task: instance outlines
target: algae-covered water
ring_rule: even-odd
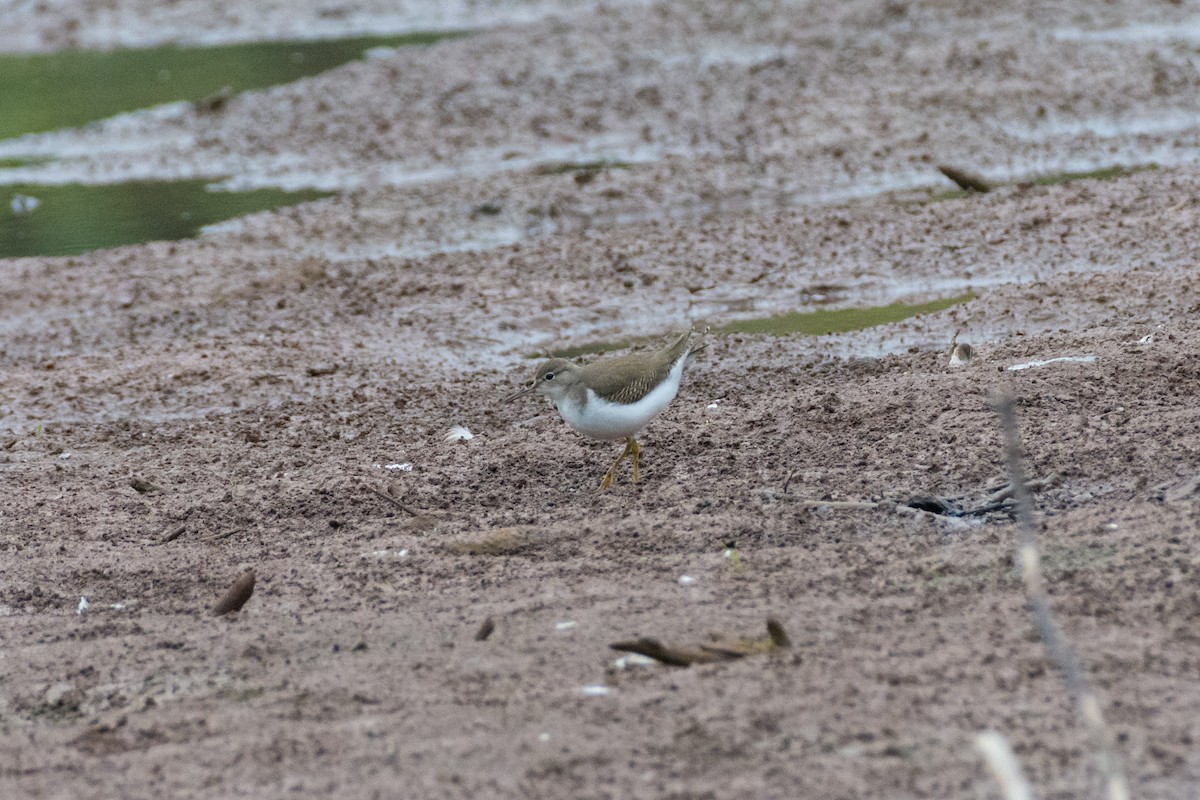
[[[902,320],[922,314],[939,312],[972,299],[976,295],[967,293],[918,304],[895,303],[879,306],[796,312],[772,316],[735,321],[714,329],[716,334],[747,333],[781,336],[792,335],[811,335],[815,336],[855,331]],[[543,352],[527,354],[530,359],[550,356],[567,358],[604,353],[646,344],[651,340],[644,338],[588,343],[574,347],[557,349],[550,353]]]
[[[0,54],[0,139],[84,124],[124,112],[178,100],[193,101],[207,111],[219,111],[220,104],[242,91],[297,80],[361,57],[370,49],[432,44],[462,33],[415,33],[401,36],[361,37],[319,41],[265,42],[198,47],[169,46],[105,51],[70,50],[44,54]],[[4,184],[0,173],[0,258],[65,255],[145,241],[194,237],[202,227],[237,216],[324,197],[327,193],[312,191],[288,192],[272,189],[241,192],[209,191],[204,180],[157,182],[142,181],[99,185],[74,184],[56,185]],[[44,158],[0,158],[0,170],[26,167],[50,160]]]
[[[166,182],[135,182],[93,185],[0,185],[0,259],[38,255],[61,256],[146,241],[188,238],[197,234],[203,226],[253,212],[304,202],[328,195],[314,191],[287,192],[270,188],[243,192],[211,191],[203,179]]]
[[[228,88],[231,94],[301,79],[357,59],[372,48],[431,44],[462,33],[415,33],[402,36],[362,37],[317,41],[261,42],[200,47],[167,46],[106,51],[70,50],[41,54],[0,54],[0,96],[3,100],[3,111],[0,115],[0,139],[79,125],[128,111],[179,100],[198,101]]]

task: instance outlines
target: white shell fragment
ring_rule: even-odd
[[[1018,371],[1059,362],[1086,363],[1094,363],[1098,358],[1094,355],[1086,355],[1084,356],[1071,356],[1059,357],[1043,360],[1035,360],[1019,364],[1010,365],[1007,369],[1009,371]]]
[[[413,469],[413,464],[406,462],[404,463],[385,464],[385,469],[395,471],[411,472]]]
[[[574,621],[560,621],[555,624],[555,630],[561,631],[573,629],[577,623]]]
[[[465,441],[473,439],[474,435],[466,426],[456,425],[449,428],[443,439],[444,442],[449,443],[457,441]]]
[[[406,549],[381,549],[372,551],[369,553],[362,553],[361,559],[379,558],[386,558],[390,557],[397,558],[403,558],[407,557],[409,551]]]
[[[688,575],[681,575],[677,581],[679,585],[684,586],[688,586],[692,585],[696,583],[696,579],[692,576]]]
[[[83,615],[88,612],[89,606],[89,602],[86,597],[81,596],[77,609],[77,615]]]
[[[606,696],[612,693],[611,687],[604,685],[589,685],[582,687],[581,691],[586,696]]]
[[[650,657],[635,653],[630,653],[616,659],[613,663],[614,667],[618,670],[624,670],[633,667],[649,666],[659,663]]]

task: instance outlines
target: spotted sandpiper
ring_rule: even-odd
[[[599,360],[582,366],[561,358],[553,358],[541,364],[531,385],[506,398],[506,402],[531,393],[546,396],[553,402],[562,418],[573,428],[588,437],[609,441],[626,440],[625,449],[602,478],[601,490],[612,486],[618,465],[629,455],[633,460],[633,481],[638,481],[640,448],[634,436],[656,415],[667,407],[676,396],[688,354],[696,349],[704,334],[689,330],[664,349]]]

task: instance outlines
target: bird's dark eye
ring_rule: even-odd
[[[544,375],[544,380],[547,381],[551,381],[555,377],[555,373],[551,372],[549,372]]]

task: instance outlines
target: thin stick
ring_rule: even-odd
[[[1037,537],[1033,522],[1031,497],[1025,480],[1013,400],[1004,398],[994,403],[1001,418],[1006,440],[1006,459],[1017,508],[1016,517],[1019,533],[1015,562],[1022,575],[1031,615],[1049,656],[1058,668],[1069,690],[1075,699],[1085,726],[1093,738],[1098,766],[1104,776],[1108,800],[1129,800],[1130,790],[1111,732],[1105,723],[1099,701],[1069,643],[1054,619],[1049,604],[1041,571]]]
[[[166,533],[158,540],[153,544],[158,545],[166,544],[173,541],[181,536],[185,532],[187,528],[186,524],[180,524]]]
[[[957,516],[961,517],[974,516],[978,516],[998,511],[1010,509],[1014,506],[1010,498],[1001,501],[988,504],[960,512]]]
[[[693,648],[678,648],[665,645],[653,638],[644,637],[636,640],[614,643],[609,645],[613,650],[638,654],[671,666],[686,667],[696,663],[707,663],[715,661],[731,660],[737,657]]]
[[[995,731],[987,730],[978,734],[975,743],[988,765],[1006,800],[1034,800],[1034,794],[1007,739],[1001,734]]]
[[[1032,492],[1040,491],[1056,484],[1061,480],[1061,474],[1054,472],[1040,479],[1029,480],[1026,485],[1028,490]],[[987,502],[992,503],[1001,502],[1014,496],[1015,490],[1011,482],[1000,487],[988,497]]]
[[[858,510],[867,510],[877,508],[879,504],[872,501],[837,501],[815,500],[808,499],[799,501],[800,505],[813,508],[824,507],[835,509]]]
[[[367,489],[382,498],[393,504],[409,515],[415,517],[420,516],[421,512],[415,510],[394,497],[368,484],[364,484]]]
[[[200,541],[205,542],[209,542],[222,540],[243,532],[246,529],[238,528],[234,528],[225,531],[216,533],[203,537]]]
[[[781,492],[782,494],[786,494],[791,481],[793,476],[795,472],[795,469],[789,469],[789,470],[783,484]]]
[[[871,501],[839,501],[812,499],[780,494],[773,499],[790,502],[808,508],[820,508],[825,507],[833,509],[860,510],[876,509],[881,504]]]

